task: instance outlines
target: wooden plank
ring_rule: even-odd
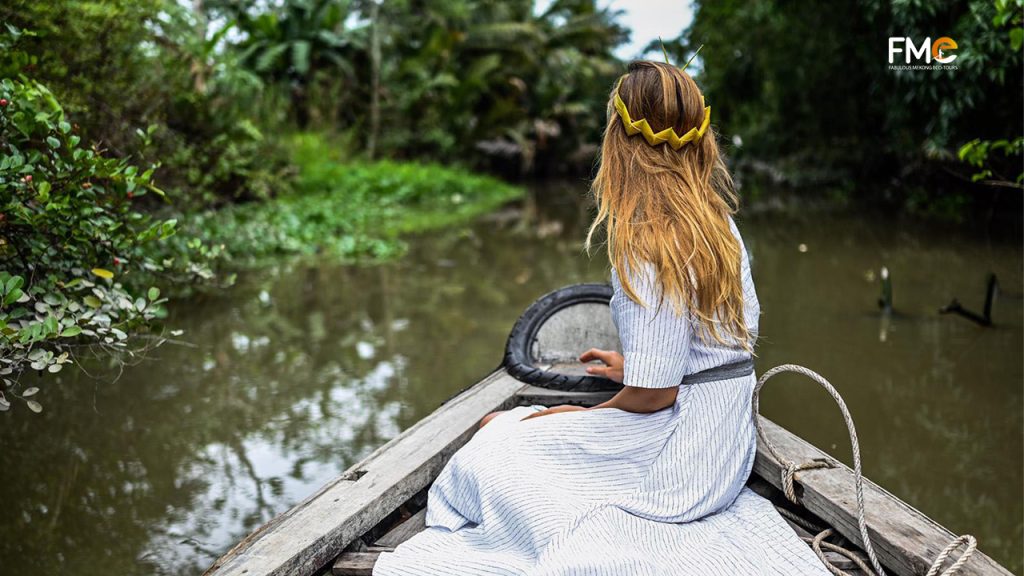
[[[345,549],[348,551],[365,551],[354,548],[358,543],[363,542],[372,546],[380,538],[410,517],[414,512],[425,508],[427,504],[429,486],[418,492],[410,499],[386,516],[372,528],[363,534]]]
[[[331,572],[333,576],[372,576],[373,568],[381,552],[375,550],[374,552],[350,553],[342,554],[334,564]]]
[[[499,369],[475,385],[460,394],[293,508],[280,515],[247,537],[212,565],[204,574],[220,576],[308,576],[329,563],[350,543],[375,525],[413,495],[430,484],[453,453],[470,439],[482,417],[492,411],[506,409],[514,405],[515,395],[524,385]]]
[[[954,539],[954,535],[931,519],[872,482],[864,480],[866,517],[872,542],[882,564],[898,576],[918,576],[925,573],[941,550]],[[849,468],[812,445],[761,416],[766,434],[783,456],[797,463],[823,459],[832,464],[832,468],[803,471],[797,474],[798,497],[803,506],[856,545],[863,546],[857,523],[854,475]],[[753,472],[781,491],[781,465],[759,444]],[[978,549],[964,567],[961,573],[983,576],[1011,576],[1010,572]]]
[[[825,550],[824,554],[833,567],[837,568],[845,572],[850,576],[866,576],[866,573],[859,569],[857,565],[851,560],[845,556],[837,552]],[[813,535],[801,526],[789,519],[784,517],[784,519],[794,532],[802,538],[813,538]],[[857,552],[859,558],[867,563],[866,557],[863,553]]]
[[[566,366],[570,370],[579,369],[579,374],[586,374],[577,358],[583,351],[592,348],[621,351],[621,346],[616,328],[607,303],[591,301],[577,303],[560,309],[546,319],[536,332],[531,349],[538,361]],[[556,372],[565,373],[565,369],[553,368]]]
[[[372,576],[372,569],[382,553],[394,552],[394,548],[390,547],[373,546],[367,550],[360,552],[345,552],[332,564],[326,573],[332,576]]]
[[[583,391],[560,391],[529,385],[522,388],[517,395],[517,404],[524,405],[532,405],[537,404],[547,406],[551,406],[563,404],[570,404],[584,406],[593,406],[601,403],[611,398],[616,393],[611,391],[599,391],[595,392]]]
[[[426,528],[426,516],[427,510],[424,508],[395,527],[375,542],[376,546],[395,547],[422,531]]]

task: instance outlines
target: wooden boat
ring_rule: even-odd
[[[369,575],[379,554],[391,550],[425,528],[427,490],[451,455],[470,439],[485,414],[519,405],[597,404],[612,396],[617,386],[608,380],[588,376],[575,358],[580,351],[590,347],[617,349],[618,341],[607,304],[612,291],[605,285],[583,284],[556,291],[535,302],[517,322],[509,339],[503,365],[289,510],[250,534],[207,569],[206,576]],[[784,467],[760,443],[749,486],[781,507],[794,530],[809,540],[808,527],[832,528],[842,545],[863,561],[852,470],[847,466],[779,426],[761,417],[765,435],[785,458],[793,462],[821,461],[826,467],[799,472],[794,481],[798,506],[782,496]],[[867,526],[879,560],[889,575],[924,576],[940,552],[955,538],[951,532],[874,483],[865,480],[864,491]],[[977,549],[962,567],[961,574],[1007,575],[1011,573]],[[830,562],[848,574],[865,574],[854,561],[834,551],[823,551]]]

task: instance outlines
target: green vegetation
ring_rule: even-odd
[[[27,77],[48,87],[60,101],[86,147],[95,144],[113,157],[131,157],[141,164],[160,164],[155,180],[172,196],[176,210],[267,198],[289,187],[287,157],[276,141],[264,137],[264,130],[277,126],[258,112],[272,103],[260,98],[264,87],[259,77],[240,64],[237,52],[222,49],[227,28],[210,31],[201,15],[172,0],[59,0],[52,2],[15,1],[0,8],[0,78]],[[145,142],[137,136],[139,128],[149,135]]]
[[[162,297],[208,286],[230,285],[232,265],[283,255],[318,255],[357,260],[393,257],[404,249],[400,235],[469,219],[519,194],[517,188],[466,171],[478,169],[514,177],[590,172],[605,121],[608,90],[625,66],[613,51],[629,37],[614,11],[593,0],[554,0],[538,10],[532,1],[211,0],[184,3],[173,0],[16,0],[0,5],[0,345],[3,410],[23,369],[58,370],[80,351],[129,355],[161,339]],[[998,189],[1020,196],[1022,153],[1022,0],[858,1],[822,12],[775,0],[698,4],[692,26],[667,47],[682,62],[701,44],[707,45],[695,67],[738,168],[766,169],[820,194],[844,193],[956,218],[972,208],[979,191]],[[889,71],[884,47],[864,38],[950,36],[959,42],[957,70]]]
[[[10,387],[25,368],[54,373],[73,360],[71,342],[87,340],[97,347],[114,351],[126,349],[127,334],[163,314],[159,288],[141,290],[120,280],[130,270],[141,270],[144,277],[182,275],[172,259],[163,260],[152,258],[148,246],[174,234],[176,223],[174,219],[158,219],[137,210],[134,203],[148,193],[164,194],[152,184],[153,166],[142,171],[124,159],[109,158],[85,146],[51,92],[33,81],[0,80],[0,142],[5,150],[0,163],[0,225],[3,231],[0,250],[6,270],[0,270],[0,378]],[[0,411],[11,407],[7,394],[25,399],[29,408],[38,412],[42,406],[30,397],[37,391],[33,387],[20,394],[13,390],[0,394]]]
[[[977,179],[998,187],[971,184],[979,154],[988,150],[974,145],[957,155],[960,149],[974,140],[1011,142],[1020,137],[1024,118],[1021,39],[1024,4],[1021,0],[912,1],[862,0],[832,5],[826,10],[810,10],[798,3],[767,0],[752,2],[699,3],[691,28],[670,45],[678,57],[703,44],[700,80],[716,112],[716,125],[726,137],[738,136],[742,143],[732,154],[742,165],[769,162],[793,184],[819,189],[838,186],[873,202],[890,198],[903,206],[958,216],[970,207],[971,197],[982,192],[1020,195],[1022,158],[1021,147],[1001,147],[1005,152],[988,157],[988,174]],[[958,43],[956,70],[889,70],[886,41],[889,36],[910,37],[916,42],[948,35]]]
[[[604,123],[604,106],[611,81],[622,71],[622,64],[611,52],[628,34],[615,20],[616,12],[598,8],[595,0],[557,0],[537,14],[532,0],[493,2],[488,0],[356,2],[321,0],[289,0],[255,15],[251,3],[224,3],[210,13],[233,23],[242,38],[237,45],[243,63],[288,101],[289,114],[300,127],[326,124],[350,133],[366,155],[423,158],[449,163],[458,157],[471,166],[496,168],[510,174],[578,169],[589,166]]]
[[[307,134],[294,139],[294,158],[299,172],[294,193],[266,203],[248,203],[194,216],[193,221],[194,234],[210,245],[221,245],[232,256],[255,259],[279,255],[324,253],[345,259],[377,259],[393,257],[405,250],[399,234],[428,230],[468,220],[478,215],[492,211],[504,203],[521,196],[521,189],[493,178],[433,164],[398,163],[389,161],[344,163],[323,154],[331,147],[319,137]]]
[[[468,220],[521,195],[520,189],[492,178],[434,165],[383,161],[344,163],[324,152],[332,147],[316,134],[292,138],[293,161],[298,171],[293,192],[264,202],[250,202],[188,215],[184,234],[177,234],[177,220],[156,218],[135,206],[149,193],[165,198],[166,194],[152,183],[155,165],[141,172],[135,164],[86,148],[54,96],[43,86],[30,80],[0,82],[0,140],[6,152],[0,163],[0,223],[5,233],[0,249],[4,268],[0,268],[0,373],[6,388],[0,392],[0,411],[10,409],[12,398],[21,399],[32,411],[42,411],[35,386],[20,392],[16,384],[24,370],[58,372],[85,349],[93,353],[137,355],[163,339],[161,330],[146,341],[130,343],[129,335],[149,332],[153,322],[165,315],[160,288],[145,286],[149,281],[172,287],[207,282],[216,276],[212,267],[229,254],[235,264],[276,255],[323,253],[345,259],[389,258],[405,249],[399,235]],[[150,134],[140,131],[138,137],[146,141]]]

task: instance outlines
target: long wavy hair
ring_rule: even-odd
[[[613,106],[614,88],[608,102],[608,117],[601,149],[599,168],[591,189],[598,211],[587,235],[586,246],[589,253],[596,233],[603,229],[610,263],[618,270],[624,294],[642,306],[650,305],[640,300],[625,270],[637,270],[645,263],[653,264],[662,301],[669,300],[676,315],[689,311],[698,322],[702,339],[709,336],[721,344],[751,348],[751,336],[744,318],[744,299],[741,278],[741,244],[731,231],[729,216],[738,210],[738,199],[712,129],[696,142],[690,142],[676,150],[667,144],[651,145],[640,134],[629,136]],[[649,61],[632,61],[618,91],[634,119],[646,118],[655,133],[671,126],[680,136],[704,120],[703,100],[700,89],[689,75],[672,65]]]

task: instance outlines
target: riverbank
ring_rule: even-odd
[[[120,366],[145,356],[167,336],[180,336],[174,326],[164,324],[167,299],[182,299],[197,291],[230,287],[238,271],[290,256],[314,258],[325,263],[380,262],[405,253],[404,235],[460,225],[523,195],[523,189],[490,177],[435,164],[387,161],[372,162],[344,159],[344,151],[319,134],[300,134],[282,137],[295,173],[288,191],[271,198],[221,206],[200,212],[160,210],[138,198],[150,190],[173,202],[177,194],[161,190],[152,183],[153,168],[140,174],[137,166],[84,153],[71,135],[49,148],[55,166],[71,158],[91,162],[74,181],[31,167],[19,180],[19,196],[0,212],[0,225],[8,212],[16,215],[29,233],[18,236],[13,250],[4,242],[0,251],[16,256],[0,269],[0,357],[4,358],[0,411],[15,409],[44,410],[48,387],[20,387],[21,376],[34,371],[54,374],[95,354]],[[60,252],[52,252],[51,240],[59,230],[66,239]],[[61,113],[58,107],[48,113],[56,119]],[[12,169],[6,157],[3,169]]]
[[[322,135],[305,133],[291,136],[288,146],[296,173],[293,192],[267,201],[235,205],[190,216],[186,232],[210,246],[223,247],[232,268],[283,255],[320,255],[348,261],[377,261],[395,257],[405,251],[404,234],[422,232],[467,222],[523,195],[523,188],[487,176],[430,163],[383,161],[347,161],[341,158],[343,152]]]

